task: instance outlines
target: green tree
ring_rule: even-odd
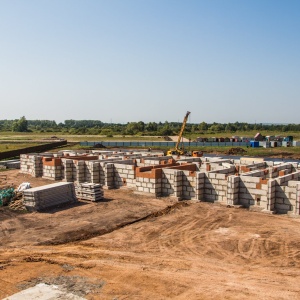
[[[205,122],[203,122],[199,124],[198,127],[199,131],[206,131],[208,128],[208,124]]]
[[[12,127],[12,131],[17,132],[27,132],[28,130],[28,122],[25,117],[26,116],[24,116],[19,119],[20,120],[15,120],[13,123]]]

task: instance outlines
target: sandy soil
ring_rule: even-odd
[[[229,208],[218,204],[182,202],[177,203],[169,198],[154,199],[153,197],[135,194],[130,190],[122,189],[105,191],[105,201],[98,203],[81,202],[75,206],[62,207],[39,213],[17,213],[4,208],[0,208],[0,299],[41,282],[60,285],[68,291],[90,299],[300,299],[300,219],[279,215],[268,215],[243,209]],[[48,180],[28,178],[14,171],[8,171],[8,181],[17,185],[23,181],[29,181],[34,186],[49,183]]]

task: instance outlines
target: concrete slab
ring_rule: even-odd
[[[87,298],[83,298],[74,294],[65,292],[61,290],[59,286],[55,285],[49,285],[44,283],[40,283],[35,286],[22,291],[10,296],[3,299],[4,300],[54,300],[58,299],[71,300],[84,300]]]

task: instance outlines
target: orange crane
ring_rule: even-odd
[[[182,137],[187,121],[190,114],[190,113],[188,110],[187,112],[183,120],[183,121],[180,132],[179,133],[177,142],[174,149],[171,149],[167,151],[167,155],[178,155],[176,156],[184,155],[198,157],[200,157],[204,154],[200,151],[192,151],[192,153],[185,152],[182,148],[179,147]]]

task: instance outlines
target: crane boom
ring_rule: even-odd
[[[188,117],[190,114],[190,113],[188,110],[184,118],[181,128],[178,138],[178,140],[175,147],[176,150],[179,151],[179,144],[180,144],[183,133],[188,119]]]

